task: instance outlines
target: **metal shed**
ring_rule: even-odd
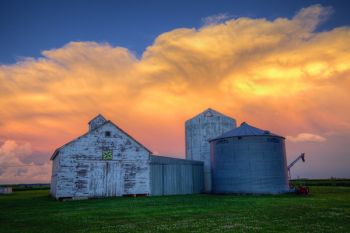
[[[199,193],[203,192],[203,162],[161,156],[157,156],[151,155],[150,158],[151,195],[164,195],[187,194],[192,194]]]
[[[265,194],[274,194],[288,192],[289,188],[288,183],[285,146],[285,138],[281,136],[274,134],[269,131],[256,128],[246,123],[242,123],[241,126],[211,140],[212,188],[213,193],[242,193]]]

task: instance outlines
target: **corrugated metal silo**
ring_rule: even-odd
[[[218,136],[236,127],[236,123],[235,119],[231,118],[220,113],[210,108],[196,116],[191,119],[187,120],[185,124],[186,150],[186,159],[191,160],[204,161],[204,192],[211,192],[211,179],[210,172],[211,174],[210,155],[210,145],[208,141],[210,139]]]
[[[285,138],[267,131],[259,129],[249,125],[246,123],[242,123],[241,126],[226,133],[214,139],[210,140],[211,148],[212,180],[212,192],[217,193],[241,193],[264,194],[274,194],[288,192],[289,188],[288,183],[285,144]]]

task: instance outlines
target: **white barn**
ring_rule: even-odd
[[[203,186],[203,162],[180,159],[171,159],[168,157],[154,156],[151,151],[144,146],[112,122],[105,119],[102,115],[98,115],[89,122],[89,131],[85,134],[70,142],[56,149],[51,158],[53,162],[51,184],[51,195],[57,199],[65,199],[70,198],[74,199],[118,196],[129,195],[159,195],[182,194],[198,193],[202,192]]]
[[[12,192],[12,187],[10,187],[0,186],[0,195],[5,194],[11,194]]]

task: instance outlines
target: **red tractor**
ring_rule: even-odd
[[[306,186],[300,185],[296,188],[295,189],[296,193],[300,195],[308,195],[309,193],[309,188]]]

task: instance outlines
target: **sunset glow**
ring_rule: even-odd
[[[155,153],[184,158],[184,121],[210,107],[236,119],[239,124],[245,120],[260,128],[267,129],[287,137],[287,155],[290,160],[298,153],[305,152],[308,163],[295,169],[295,175],[303,177],[349,177],[350,103],[350,27],[340,27],[320,32],[315,29],[331,15],[331,9],[320,4],[301,9],[293,18],[276,18],[272,20],[260,18],[239,17],[205,24],[199,28],[179,28],[160,34],[146,49],[140,58],[127,48],[89,41],[73,41],[60,48],[43,51],[40,58],[26,57],[14,64],[0,65],[0,183],[46,182],[50,180],[51,164],[49,159],[54,149],[86,132],[88,120],[100,113],[111,120]]]

